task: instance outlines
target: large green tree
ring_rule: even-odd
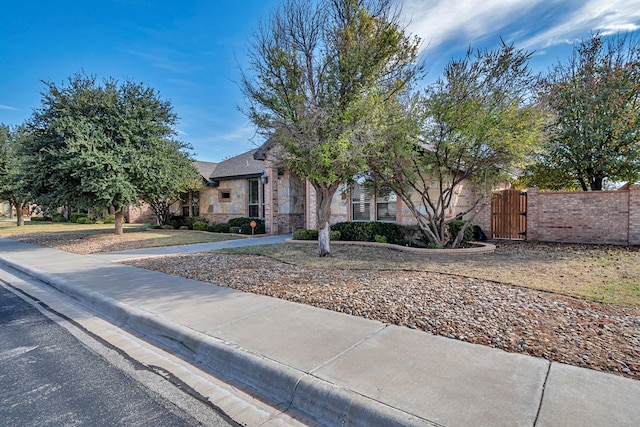
[[[48,208],[70,206],[100,210],[113,208],[116,216],[115,234],[123,233],[123,208],[160,194],[152,189],[168,176],[162,172],[171,165],[165,161],[169,152],[173,162],[189,162],[188,146],[175,138],[177,117],[168,101],[162,100],[155,90],[142,84],[128,81],[120,83],[112,79],[97,82],[96,77],[78,73],[69,78],[66,84],[59,85],[45,81],[46,89],[42,94],[42,106],[35,110],[28,123],[32,137],[23,144],[28,182],[38,204]],[[183,169],[170,169],[179,175]]]
[[[4,124],[0,124],[0,200],[7,200],[16,211],[17,226],[24,226],[24,220],[23,211],[28,205],[30,194],[27,188],[25,188],[22,170],[23,164],[20,153],[20,145],[28,136],[24,127],[20,127],[12,128]]]
[[[156,148],[156,156],[144,158],[148,163],[145,169],[149,178],[140,183],[141,199],[149,203],[158,220],[159,224],[166,224],[170,215],[170,207],[180,199],[180,194],[186,192],[200,189],[203,185],[202,178],[190,159],[182,153],[181,143],[170,140]]]
[[[261,134],[270,139],[274,149],[292,172],[309,180],[316,193],[316,221],[319,232],[319,256],[330,255],[329,226],[331,201],[338,187],[366,167],[364,155],[380,116],[381,106],[404,88],[423,70],[417,59],[419,40],[405,34],[391,0],[286,0],[256,32],[249,50],[249,68],[243,72],[242,85],[247,105],[246,112]]]
[[[417,219],[419,227],[431,243],[439,247],[457,247],[461,241],[466,228],[461,228],[457,236],[449,236],[447,223],[453,219],[449,213],[455,200],[464,187],[475,189],[475,193],[467,193],[467,208],[459,214],[467,220],[466,227],[470,226],[475,213],[482,207],[496,184],[509,178],[535,144],[539,135],[540,114],[529,102],[535,80],[528,67],[529,53],[503,43],[495,50],[469,51],[463,59],[451,61],[445,68],[444,75],[424,92],[411,98],[387,104],[387,118],[379,138],[376,151],[385,153],[385,156],[374,156],[368,161],[375,181],[384,183],[394,190]]]
[[[542,81],[542,101],[552,114],[547,148],[538,169],[547,169],[543,176],[554,173],[560,176],[564,175],[566,184],[578,183],[583,190],[602,190],[604,179],[612,181],[635,181],[640,179],[640,59],[640,44],[637,38],[620,36],[606,37],[596,34],[574,47],[573,55],[566,61],[558,63]]]

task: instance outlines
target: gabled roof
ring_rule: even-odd
[[[252,150],[231,158],[225,160],[217,164],[212,172],[209,176],[210,181],[217,182],[223,180],[227,180],[237,178],[248,178],[261,176],[264,172],[264,162],[254,159],[254,155],[257,149]]]
[[[193,161],[194,165],[202,177],[208,182],[210,181],[210,176],[214,171],[218,164],[217,163],[200,161]]]

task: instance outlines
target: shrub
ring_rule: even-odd
[[[296,229],[293,234],[293,240],[318,240],[318,230],[312,229]],[[330,240],[340,240],[341,235],[339,231],[335,230],[330,230]]]
[[[103,218],[103,222],[106,224],[115,224],[115,214],[105,214]]]
[[[52,221],[52,218],[47,216],[43,216],[41,217],[33,216],[35,217],[31,217],[31,221],[40,222],[48,221]]]
[[[404,227],[396,223],[376,222],[341,222],[331,226],[332,230],[340,232],[341,239],[347,241],[364,241],[375,242],[377,235],[386,238],[388,243],[403,245],[405,244],[405,232]]]
[[[317,240],[318,238],[318,231],[314,229],[296,229],[293,234],[293,239],[296,240]]]
[[[252,235],[252,229],[250,225],[251,221],[255,221],[256,223],[254,234],[263,234],[266,232],[264,220],[259,218],[240,217],[231,219],[228,224],[232,228],[238,227],[238,234]]]
[[[463,220],[452,220],[447,223],[448,230],[450,234],[450,242],[453,242],[458,233],[463,227],[467,222]],[[463,238],[460,244],[462,246],[467,244],[474,239],[474,226],[470,226],[465,230]]]
[[[171,225],[174,229],[179,229],[182,227],[187,227],[187,229],[193,229],[194,223],[199,222],[207,222],[205,219],[197,217],[193,217],[178,215],[171,215],[167,221],[167,224]]]
[[[53,213],[52,220],[54,222],[67,222],[67,220],[62,213],[55,213],[54,215]]]
[[[76,219],[76,223],[81,224],[89,224],[93,223],[92,219],[91,221],[87,216],[80,216]]]
[[[88,215],[85,213],[79,213],[73,212],[75,213],[71,213],[70,218],[70,222],[75,223],[82,223],[78,220],[81,218],[87,218]],[[87,223],[85,222],[81,222],[85,224]]]
[[[387,243],[387,237],[385,236],[379,235],[375,235],[374,238],[375,242],[380,243]]]
[[[211,232],[224,233],[228,233],[230,232],[230,228],[228,223],[220,223],[218,224],[212,224],[208,225],[207,230],[207,231]]]
[[[239,234],[240,232],[240,227],[235,226],[231,226],[230,228],[229,226],[230,233]]]
[[[207,223],[203,221],[195,221],[192,226],[193,230],[206,231],[208,230],[208,223]]]

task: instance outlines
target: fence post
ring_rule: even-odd
[[[539,237],[539,190],[536,188],[529,188],[526,190],[527,194],[527,211],[527,232],[526,239],[532,241],[537,241]]]

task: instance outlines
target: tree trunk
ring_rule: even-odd
[[[123,225],[124,215],[122,209],[123,208],[118,208],[115,213],[115,225],[114,234],[117,235],[122,235],[123,233]]]
[[[602,189],[603,182],[604,178],[599,176],[596,176],[592,178],[590,185],[591,190],[594,191],[601,191]]]
[[[334,194],[339,184],[335,184],[327,187],[314,186],[316,193],[317,212],[316,212],[318,235],[318,244],[319,256],[322,257],[331,256],[330,251],[330,228],[331,202]]]
[[[24,205],[22,202],[15,202],[16,214],[17,222],[17,227],[24,226],[24,217],[23,213]]]

